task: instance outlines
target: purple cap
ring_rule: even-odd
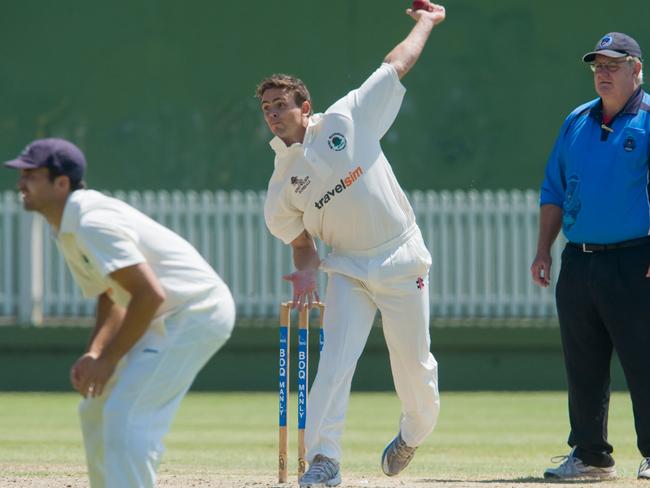
[[[81,150],[76,146],[70,142],[63,139],[55,138],[48,138],[46,139],[38,139],[29,144],[17,158],[13,160],[5,162],[4,166],[17,169],[34,169],[46,167],[52,169],[56,174],[68,176],[72,182],[79,182],[83,180],[86,164],[85,158]]]
[[[623,33],[615,32],[611,32],[602,37],[595,46],[594,50],[586,54],[582,58],[584,62],[589,63],[593,61],[597,54],[613,58],[620,58],[626,56],[633,56],[642,59],[642,53],[639,44],[631,37]]]

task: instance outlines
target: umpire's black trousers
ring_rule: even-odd
[[[613,464],[612,447],[607,440],[607,425],[610,389],[610,365],[613,349],[615,349],[622,365],[632,400],[638,447],[643,457],[650,457],[650,278],[645,277],[650,265],[650,241],[643,245],[591,252],[586,252],[569,244],[563,252],[560,274],[556,289],[556,298],[568,384],[570,426],[569,445],[577,447],[575,455],[587,464],[595,466],[608,466]]]

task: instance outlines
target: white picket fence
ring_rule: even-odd
[[[444,318],[493,317],[543,318],[555,316],[553,290],[536,287],[529,278],[529,266],[534,256],[538,222],[538,194],[533,191],[412,192],[409,196],[426,243],[433,257],[429,288],[432,316]],[[115,192],[113,196],[122,199],[188,239],[214,267],[230,286],[236,300],[239,317],[276,317],[280,302],[290,297],[289,285],[281,280],[281,275],[292,269],[290,248],[268,234],[263,217],[264,192],[160,192]],[[83,298],[73,281],[43,219],[23,210],[16,192],[3,192],[0,201],[0,254],[3,258],[0,276],[0,316],[5,322],[40,323],[43,319],[91,317],[94,312],[94,302]],[[558,263],[563,242],[556,242],[553,251],[554,262]],[[326,276],[321,276],[320,288],[323,295]],[[556,264],[553,278],[558,277]],[[321,254],[327,250],[320,246]]]

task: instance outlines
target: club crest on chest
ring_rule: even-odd
[[[623,146],[624,150],[628,152],[632,152],[636,147],[636,143],[633,137],[631,136],[627,136],[624,141]]]

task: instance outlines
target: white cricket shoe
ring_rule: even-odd
[[[414,456],[417,447],[409,447],[402,438],[400,432],[386,447],[383,452],[381,462],[383,472],[388,476],[394,476],[400,473],[410,462]]]
[[[584,463],[578,458],[574,454],[576,448],[574,447],[567,456],[560,456],[552,458],[553,463],[563,461],[557,467],[545,469],[544,478],[559,479],[586,478],[607,479],[611,479],[617,476],[616,470],[614,466],[608,467],[601,467],[591,466]],[[650,471],[647,473],[650,475]]]
[[[650,457],[645,457],[642,461],[639,467],[638,474],[638,479],[650,479]]]
[[[340,469],[339,463],[334,459],[321,455],[316,455],[310,465],[308,470],[299,480],[299,486],[302,488],[317,488],[338,486],[341,482]]]

